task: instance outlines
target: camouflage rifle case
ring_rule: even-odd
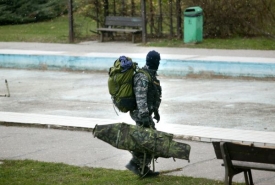
[[[190,145],[183,143],[177,142],[173,140],[173,134],[168,133],[159,131],[152,129],[124,123],[114,123],[116,124],[100,125],[96,125],[93,131],[93,135],[98,138],[108,143],[117,148],[132,151],[144,152],[149,153],[157,157],[169,158],[170,157],[181,159],[189,160],[190,151],[191,149]]]

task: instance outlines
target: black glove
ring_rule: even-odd
[[[160,120],[160,116],[158,111],[155,111],[154,113],[154,117],[153,118],[157,120],[157,124]]]

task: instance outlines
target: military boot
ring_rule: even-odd
[[[125,167],[129,170],[133,172],[134,174],[139,175],[140,175],[140,172],[139,167],[136,163],[131,160],[130,161]]]

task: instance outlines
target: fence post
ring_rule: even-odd
[[[74,0],[69,0],[68,4],[68,8],[69,24],[69,42],[72,43],[74,42],[74,36],[73,21],[73,3],[72,1]]]

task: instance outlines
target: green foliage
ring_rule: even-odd
[[[2,25],[15,24],[20,24],[33,22],[37,22],[51,19],[59,16],[63,14],[67,11],[67,0],[1,0],[0,3],[0,24]]]
[[[0,184],[11,185],[28,185],[32,184],[39,185],[51,185],[55,184],[74,185],[92,184],[93,185],[149,185],[153,184],[164,185],[178,184],[191,185],[223,185],[224,182],[205,179],[200,178],[196,178],[181,176],[175,176],[161,175],[156,178],[151,178],[141,179],[129,171],[97,168],[81,167],[72,166],[61,163],[51,163],[28,160],[18,161],[20,160],[4,160],[2,165],[0,163]]]
[[[223,0],[217,1],[211,0],[207,1],[203,0],[186,0],[185,3],[186,6],[199,6],[203,8],[204,14],[204,29],[205,37],[218,38],[222,38],[234,36],[266,36],[275,38],[274,25],[273,28],[270,26],[275,24],[275,0],[265,0],[261,1],[257,0],[242,1],[238,0]]]
[[[237,0],[222,0],[218,1],[212,0],[187,0],[183,1],[169,0],[149,0],[144,2],[146,2],[147,32],[150,38],[154,36],[163,37],[168,35],[171,37],[175,36],[182,37],[181,35],[183,26],[182,24],[183,20],[182,12],[188,7],[193,6],[199,6],[203,8],[204,16],[204,38],[226,38],[238,36],[267,36],[275,39],[275,31],[274,27],[275,21],[275,0],[247,0],[243,1]],[[80,0],[75,0],[79,11],[84,15],[98,22],[99,26],[104,26],[104,17],[107,15],[132,16],[141,16],[140,0],[124,1],[116,1]]]
[[[78,12],[82,15],[86,17],[88,17],[98,22],[98,23],[101,27],[104,26],[104,19],[106,15],[110,15],[131,16],[140,16],[140,0],[126,1],[109,1],[105,0],[101,1],[95,0],[75,0],[75,6]]]
[[[104,7],[103,1],[91,0],[76,0],[75,2],[75,6],[78,10],[78,13],[84,16],[94,20],[99,23],[102,24],[104,21],[104,13],[102,9],[102,7]]]

